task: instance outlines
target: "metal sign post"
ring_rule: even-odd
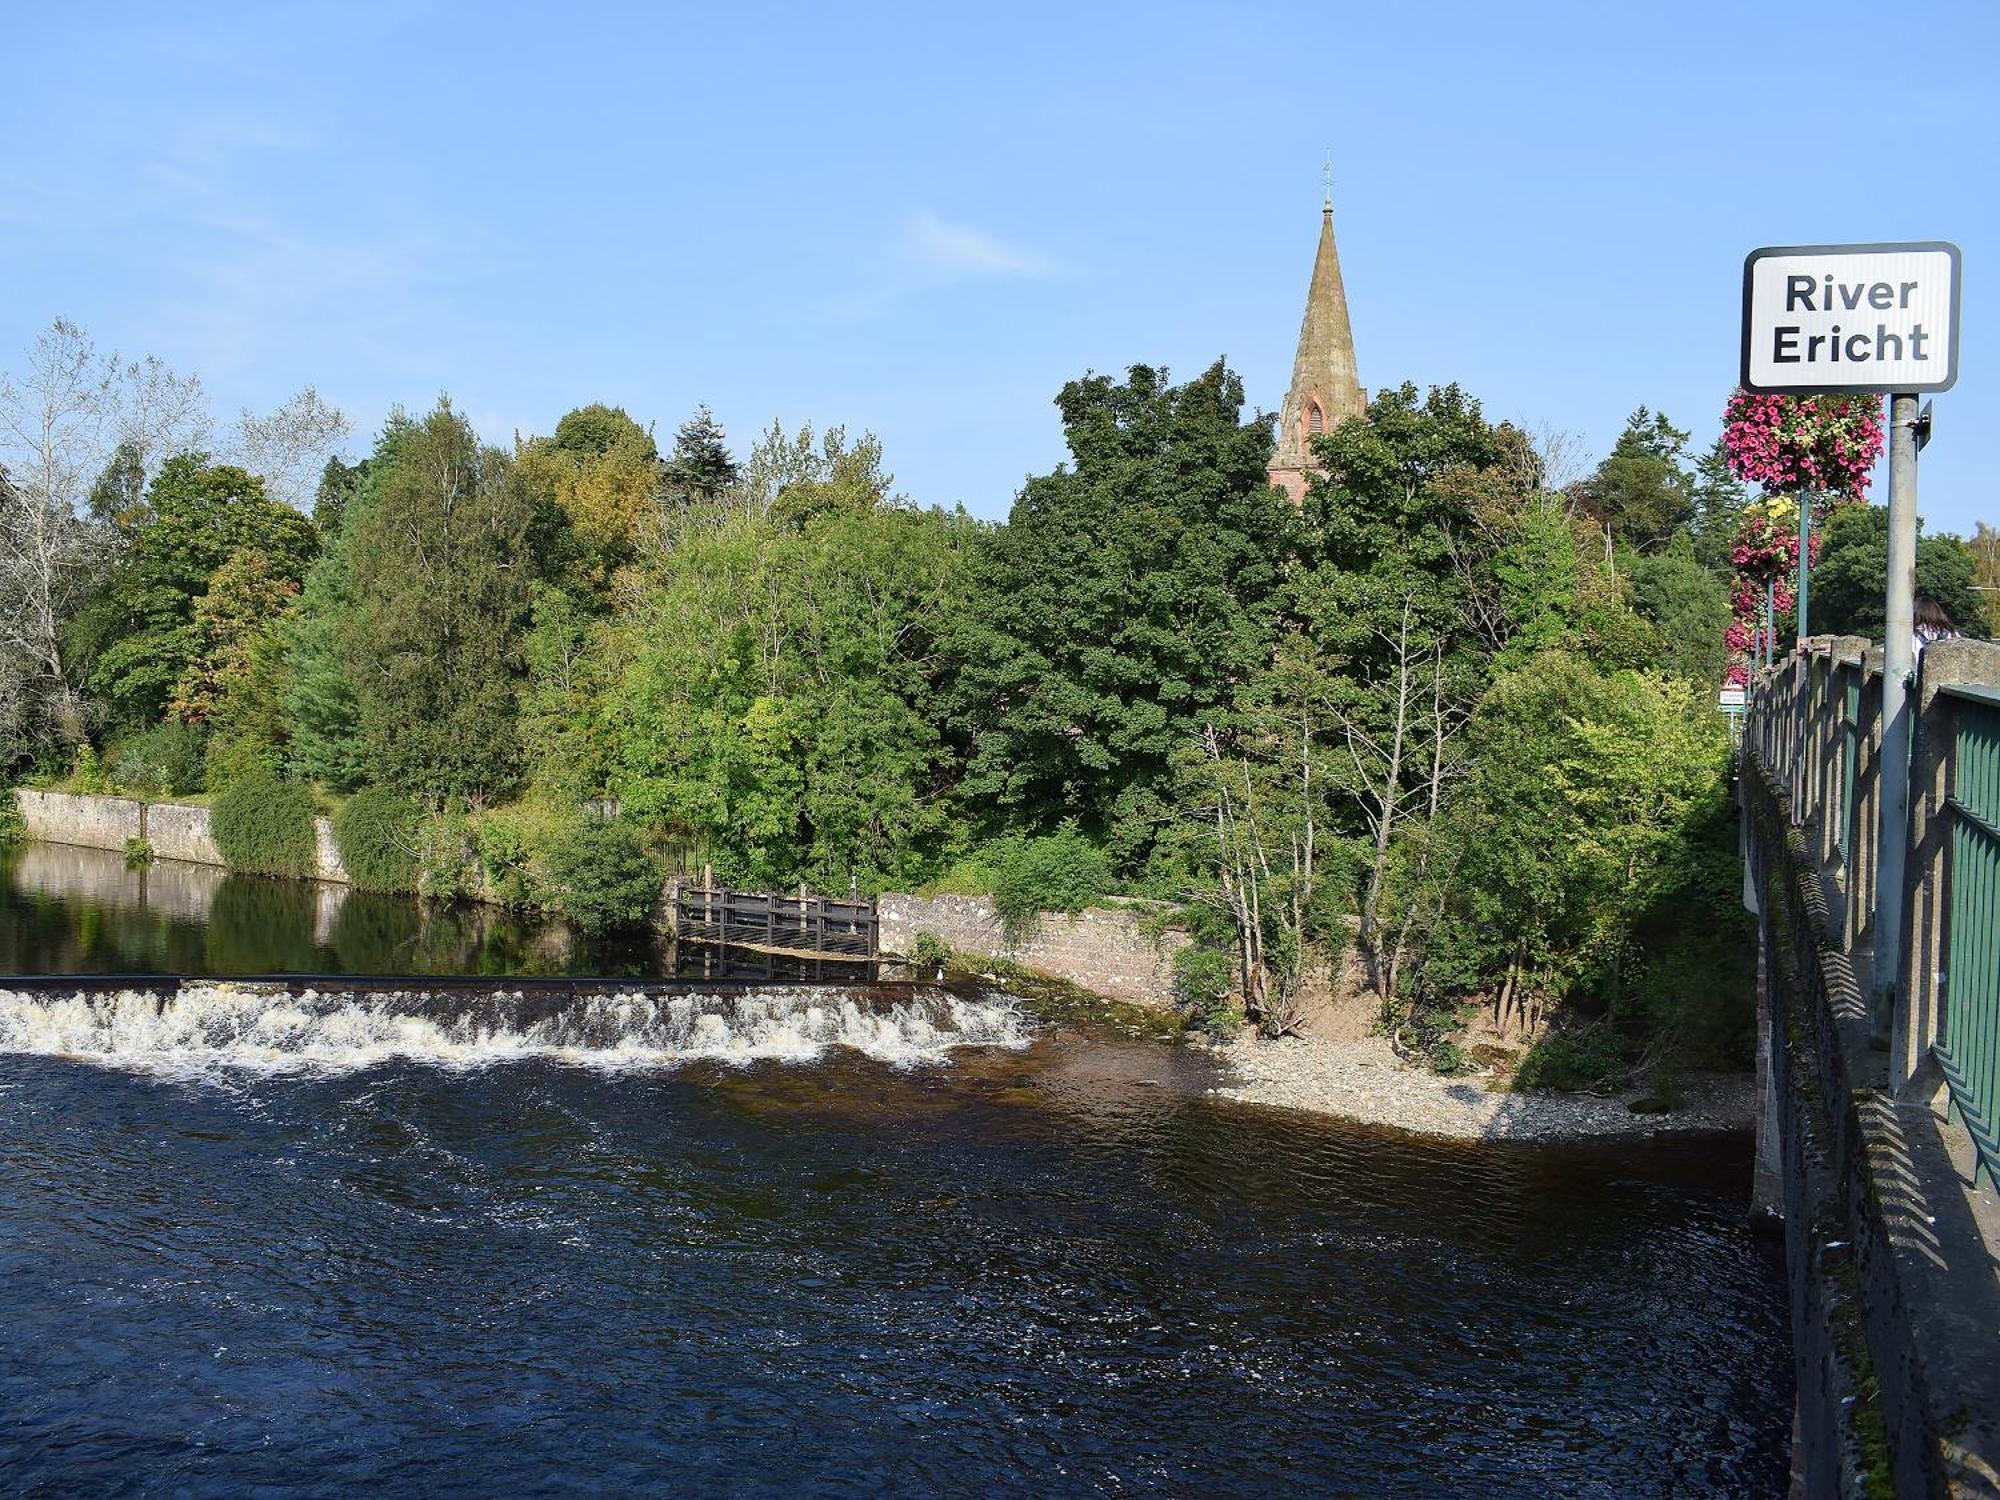
[[[1890,488],[1881,721],[1880,815],[1873,952],[1877,955],[1871,1009],[1874,1035],[1885,1039],[1889,1036],[1903,949],[1903,891],[1907,849],[1910,734],[1907,694],[1915,664],[1914,583],[1917,523],[1917,395],[1900,392],[1891,396],[1889,432]],[[1878,961],[1883,954],[1895,961],[1892,968]]]
[[[1798,549],[1795,618],[1797,639],[1802,645],[1809,632],[1808,617],[1812,515],[1815,491],[1806,488],[1801,491],[1799,504]]]
[[[1910,722],[1907,694],[1915,654],[1913,624],[1918,449],[1929,436],[1927,414],[1918,413],[1918,393],[1949,390],[1957,379],[1962,255],[1947,241],[1773,248],[1752,251],[1744,268],[1741,385],[1752,391],[1805,394],[1866,393],[1890,395],[1890,486],[1880,764],[1878,846],[1872,941],[1872,1019],[1877,1037],[1888,1037],[1904,957],[1903,902],[1907,847]],[[1809,497],[1801,496],[1798,634],[1805,635],[1808,579]]]

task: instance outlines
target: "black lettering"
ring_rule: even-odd
[[[1902,361],[1904,355],[1904,342],[1901,335],[1890,331],[1886,324],[1878,324],[1874,356],[1877,361],[1890,360]],[[1894,345],[1894,353],[1890,355],[1887,351],[1889,345]]]
[[[1853,310],[1858,307],[1864,290],[1863,284],[1858,283],[1850,285],[1844,283],[1841,288],[1841,298],[1843,307],[1848,310]]]
[[[1820,349],[1827,341],[1827,336],[1823,334],[1815,334],[1808,337],[1806,358],[1807,362],[1818,362]]]
[[[1914,324],[1910,331],[1910,358],[1919,361],[1927,361],[1929,357],[1925,351],[1924,344],[1928,335],[1921,324]]]
[[[1839,362],[1841,355],[1841,329],[1839,325],[1833,325],[1828,341],[1829,345],[1830,357],[1834,362]]]
[[[1918,285],[1917,281],[1901,282],[1901,299],[1899,305],[1903,308],[1908,308],[1911,295]]]
[[[1868,347],[1868,336],[1864,334],[1856,334],[1848,337],[1846,341],[1846,358],[1851,361],[1865,361],[1869,358]]]
[[[1786,311],[1797,311],[1802,303],[1804,309],[1810,311],[1816,310],[1813,303],[1814,279],[1808,276],[1787,276],[1786,281]]]
[[[1801,328],[1797,326],[1779,326],[1774,329],[1774,346],[1772,358],[1773,363],[1794,363],[1801,362],[1796,350]]]
[[[1869,290],[1868,299],[1870,307],[1877,310],[1887,310],[1894,305],[1894,292],[1888,283],[1877,282]]]

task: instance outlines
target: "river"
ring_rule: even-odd
[[[1791,1399],[1782,1282],[1775,1260],[1744,1228],[1747,1140],[1556,1148],[1448,1145],[1206,1098],[1203,1057],[1098,1023],[1046,1017],[997,992],[678,985],[564,997],[343,995],[216,984],[161,1005],[109,982],[74,995],[0,982],[0,1328],[0,1486],[10,1492],[188,1494],[1101,1494],[1752,1495],[1781,1488]],[[70,954],[72,969],[208,968],[220,896],[167,913],[137,903],[107,862],[65,888],[23,852],[0,864],[0,937],[6,956]],[[228,939],[242,972],[324,964],[339,912],[291,905],[294,925]],[[117,949],[108,930],[153,933]]]

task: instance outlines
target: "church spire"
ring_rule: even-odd
[[[1310,474],[1316,471],[1310,440],[1348,418],[1366,415],[1366,396],[1358,381],[1352,332],[1332,224],[1330,161],[1323,169],[1324,190],[1322,224],[1290,386],[1280,416],[1276,449],[1270,469],[1271,482],[1287,490],[1296,499],[1303,499]]]

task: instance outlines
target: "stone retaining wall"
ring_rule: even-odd
[[[197,864],[222,865],[226,863],[212,836],[208,808],[188,804],[156,803],[144,807],[146,835],[157,857]]]
[[[1172,958],[1190,940],[1184,932],[1170,929],[1156,941],[1145,934],[1140,925],[1149,908],[1137,903],[1087,909],[1076,914],[1044,913],[1033,932],[1017,945],[1008,944],[999,915],[987,898],[962,896],[918,897],[887,892],[878,899],[879,945],[884,953],[909,957],[919,934],[929,933],[959,952],[1010,961],[1116,999],[1158,1008],[1174,1004]]]
[[[148,803],[129,798],[92,794],[74,794],[21,788],[14,793],[29,838],[50,843],[123,851],[131,839],[144,838],[150,843],[157,858],[218,867],[227,865],[213,838],[208,807],[170,802]],[[317,874],[320,880],[342,884],[347,881],[328,818],[314,818]]]
[[[146,806],[135,799],[104,796],[81,796],[23,788],[14,793],[29,838],[90,848],[124,850],[129,840],[144,837]]]

